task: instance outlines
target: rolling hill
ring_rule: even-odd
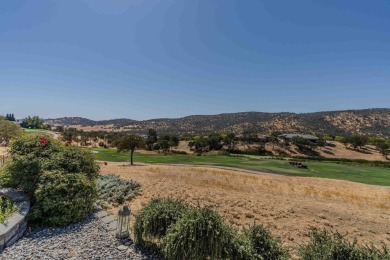
[[[307,113],[298,114],[285,112],[277,113],[251,112],[230,113],[215,115],[194,115],[181,118],[171,119],[155,119],[140,121],[128,119],[116,119],[100,121],[95,121],[79,117],[67,117],[55,119],[47,119],[46,122],[54,126],[61,125],[69,127],[73,127],[87,131],[115,131],[136,133],[143,134],[150,128],[156,129],[161,134],[165,133],[182,135],[207,134],[214,132],[234,132],[238,134],[245,130],[252,130],[257,132],[266,134],[270,132],[275,131],[294,133],[309,133],[321,135],[325,134],[338,135],[349,135],[353,134],[374,135],[390,137],[390,109],[378,109],[334,111]]]

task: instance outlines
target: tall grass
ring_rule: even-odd
[[[112,174],[105,175],[99,175],[97,180],[98,190],[98,199],[97,203],[101,205],[107,202],[110,203],[115,203],[122,204],[126,201],[130,200],[136,196],[141,186],[138,182],[131,180],[125,180],[118,177]]]

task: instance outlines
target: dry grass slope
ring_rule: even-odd
[[[112,173],[119,174],[122,178],[138,180],[142,185],[141,195],[131,202],[131,208],[136,213],[154,197],[170,197],[182,199],[193,205],[201,205],[212,207],[222,215],[233,225],[241,228],[250,226],[254,223],[262,223],[271,230],[273,234],[280,236],[286,245],[293,246],[307,240],[307,232],[312,227],[348,233],[350,237],[356,237],[362,242],[384,243],[390,247],[390,189],[343,181],[311,178],[303,178],[280,176],[257,175],[233,171],[200,167],[158,166],[140,166],[132,167],[115,164],[110,164],[102,167],[102,174]],[[112,209],[113,215],[117,209]]]

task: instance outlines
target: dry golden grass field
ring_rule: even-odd
[[[136,180],[142,184],[141,195],[130,202],[131,208],[135,214],[154,197],[170,197],[182,199],[193,205],[199,205],[212,207],[225,217],[226,221],[239,228],[249,226],[255,223],[262,223],[271,230],[274,235],[279,236],[286,245],[295,247],[299,243],[307,240],[307,233],[310,228],[317,228],[338,231],[351,237],[357,237],[360,242],[372,242],[376,244],[384,243],[390,247],[390,189],[344,181],[323,179],[254,174],[213,168],[184,166],[164,166],[158,165],[132,166],[110,163],[106,166],[102,165],[101,171],[103,175],[110,173],[119,175],[123,178]],[[111,209],[111,213],[115,215],[116,209]]]

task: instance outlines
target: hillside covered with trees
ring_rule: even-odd
[[[221,114],[217,115],[196,115],[174,119],[156,119],[140,121],[128,119],[118,119],[99,121],[95,121],[78,117],[69,117],[54,119],[47,119],[46,123],[56,126],[60,125],[69,127],[73,127],[86,130],[105,131],[114,131],[144,134],[146,129],[155,129],[162,134],[190,135],[197,134],[209,134],[215,132],[233,132],[239,134],[245,130],[254,131],[261,133],[269,133],[274,131],[296,133],[310,133],[320,135],[352,135],[356,134],[361,135],[390,137],[390,109],[367,109],[362,110],[331,111],[327,112],[304,113],[300,114],[284,112],[280,113],[249,112]]]

